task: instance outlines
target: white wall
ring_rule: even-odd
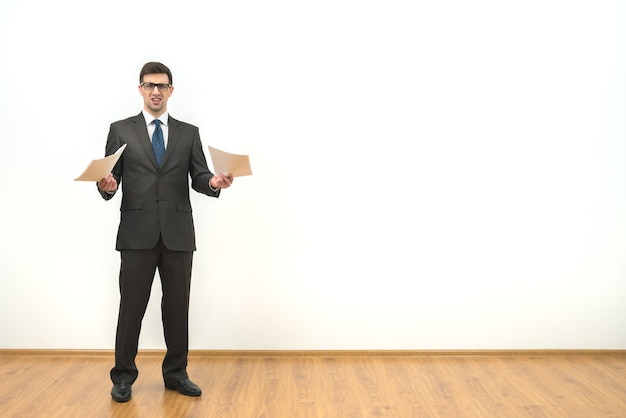
[[[98,5],[76,0],[42,1],[3,0],[0,4],[0,176],[3,188],[0,251],[0,348],[112,348],[118,300],[117,287],[118,255],[114,249],[120,196],[104,203],[92,184],[73,181],[91,159],[102,157],[109,123],[141,111],[137,74],[145,61],[160,60],[173,69],[175,90],[169,104],[172,115],[199,126],[204,144],[237,153],[250,154],[254,176],[241,178],[217,200],[193,194],[197,235],[191,313],[191,347],[197,349],[427,349],[626,348],[626,191],[624,134],[626,17],[620,1],[425,1],[288,0],[210,2],[109,0]],[[142,332],[142,348],[162,348],[158,278]]]

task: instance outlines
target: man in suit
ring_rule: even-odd
[[[123,143],[127,145],[120,159],[109,175],[98,183],[99,192],[106,201],[114,196],[120,185],[122,190],[121,212],[116,247],[122,257],[119,277],[120,301],[115,347],[115,364],[110,374],[113,385],[111,394],[114,401],[125,402],[131,398],[131,387],[138,375],[135,360],[142,320],[148,303],[155,273],[158,268],[162,287],[162,314],[164,334],[167,350],[162,366],[165,387],[189,396],[201,396],[201,389],[190,380],[186,370],[188,353],[188,314],[193,251],[196,250],[194,229],[189,192],[189,178],[194,191],[213,197],[219,197],[220,190],[229,187],[233,181],[232,177],[213,173],[208,169],[197,127],[174,119],[168,114],[167,103],[174,90],[171,71],[163,63],[149,62],[140,71],[139,93],[143,98],[143,109],[140,114],[111,124],[106,146],[106,155],[113,154]]]

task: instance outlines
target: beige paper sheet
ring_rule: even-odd
[[[100,181],[108,175],[119,159],[127,144],[124,144],[113,154],[101,159],[93,160],[81,175],[74,180],[76,181]]]
[[[252,175],[249,159],[249,155],[240,155],[228,153],[209,146],[209,150],[215,172],[230,176],[237,177],[241,176]]]

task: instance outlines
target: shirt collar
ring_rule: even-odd
[[[169,113],[167,111],[162,114],[158,117],[156,118],[149,113],[144,109],[143,108],[142,113],[143,114],[146,124],[146,125],[150,125],[153,121],[154,119],[158,119],[160,120],[162,125],[168,126]]]

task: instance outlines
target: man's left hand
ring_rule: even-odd
[[[212,188],[216,190],[230,187],[234,180],[233,176],[229,175],[225,175],[220,173],[221,174],[217,174],[212,177],[209,183]]]

